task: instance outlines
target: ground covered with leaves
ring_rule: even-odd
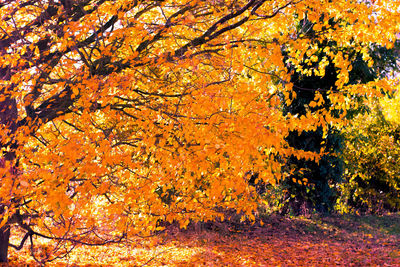
[[[275,216],[264,218],[262,227],[259,223],[252,225],[247,225],[231,223],[214,223],[192,226],[185,230],[180,230],[176,227],[170,227],[161,235],[156,237],[141,239],[128,244],[122,244],[103,247],[77,247],[66,259],[60,259],[49,264],[59,266],[211,266],[332,266],[336,265],[349,266],[400,266],[400,213],[382,216],[335,216],[323,217],[319,216],[290,218]],[[28,247],[20,251],[10,250],[10,265],[36,265],[29,253]],[[46,249],[47,244],[43,243],[34,250],[39,254]],[[13,241],[17,244],[17,236],[13,236]]]

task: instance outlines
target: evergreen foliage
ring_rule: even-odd
[[[393,200],[398,192],[389,184],[373,183],[354,182],[348,175],[343,177],[344,171],[350,168],[353,173],[358,171],[366,172],[361,166],[353,165],[360,158],[350,154],[357,151],[346,149],[351,141],[348,134],[346,138],[340,130],[330,126],[325,134],[323,128],[319,126],[316,130],[303,132],[292,131],[287,138],[289,145],[296,149],[315,152],[325,152],[319,162],[291,157],[287,162],[287,168],[293,172],[292,176],[280,184],[286,194],[282,212],[297,214],[311,211],[315,211],[324,213],[333,211],[336,200],[341,194],[340,199],[347,198],[356,191],[373,191],[386,192],[390,203],[382,200],[387,208],[393,208],[398,206],[397,202]],[[296,96],[290,105],[284,107],[285,111],[296,116],[306,115],[307,110],[316,111],[320,109],[332,110],[334,116],[340,114],[340,110],[332,109],[329,99],[329,90],[336,90],[335,84],[338,79],[338,73],[331,61],[326,68],[324,77],[314,75],[305,75],[289,67],[292,77],[293,86]],[[378,78],[378,73],[381,77],[397,67],[397,49],[388,49],[380,47],[375,47],[371,49],[374,65],[370,67],[361,54],[354,51],[344,51],[352,60],[348,84],[365,84]],[[351,96],[355,104],[353,109],[347,110],[347,118],[350,119],[369,110],[369,106],[362,104],[367,96]],[[316,92],[320,93],[324,100],[324,105],[317,107],[310,107],[310,103],[316,98]],[[361,206],[367,201],[355,196],[347,203],[354,207]],[[339,50],[334,43],[317,43],[322,52],[325,46]],[[374,174],[376,182],[387,179],[388,173],[382,174],[385,178],[379,178],[379,174]],[[313,37],[313,32],[308,30],[307,35],[309,39]],[[374,142],[363,144],[367,146],[377,146]],[[302,22],[302,29],[306,28],[307,22]],[[321,58],[325,56],[323,52],[317,57]],[[376,166],[378,162],[367,163]],[[344,161],[342,155],[343,151],[346,160]],[[375,113],[369,116],[375,116],[380,115]],[[376,123],[370,127],[377,127]],[[375,204],[369,201],[370,206]],[[345,182],[341,183],[344,177]],[[303,64],[309,66],[313,64]],[[392,128],[389,132],[394,132]],[[352,146],[352,149],[358,149]],[[345,189],[346,185],[350,187]]]

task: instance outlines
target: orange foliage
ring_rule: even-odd
[[[367,87],[347,86],[351,56],[345,52],[348,47],[363,54],[365,60],[370,61],[367,48],[372,44],[391,47],[399,29],[399,1],[303,1],[228,0],[205,1],[201,0],[159,1],[105,0],[61,1],[12,0],[0,3],[0,88],[3,101],[11,101],[9,106],[17,111],[16,119],[5,109],[0,112],[2,125],[0,131],[2,156],[14,155],[8,164],[13,167],[18,160],[18,174],[2,169],[0,191],[2,224],[17,223],[30,233],[40,233],[57,242],[64,241],[68,249],[76,243],[100,243],[119,240],[160,229],[159,221],[178,222],[183,228],[191,221],[205,221],[221,217],[220,209],[232,208],[252,219],[256,205],[257,194],[247,184],[245,174],[249,171],[260,173],[260,179],[273,184],[287,175],[280,170],[286,157],[292,156],[318,160],[320,154],[294,150],[287,145],[285,138],[291,130],[308,130],[342,120],[320,111],[298,118],[282,112],[282,102],[289,103],[294,96],[286,64],[295,66],[304,73],[323,75],[327,59],[323,59],[318,67],[300,68],[305,55],[313,62],[320,60],[315,55],[319,48],[311,44],[316,40],[335,42],[338,49],[324,51],[340,73],[336,90],[329,93],[333,109],[347,109],[351,94],[378,94],[392,87],[391,81],[375,81]],[[314,30],[313,40],[303,35],[308,31],[295,28],[307,17]],[[331,17],[338,23],[332,25],[327,22]],[[289,57],[284,63],[283,50]]]

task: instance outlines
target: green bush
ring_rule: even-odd
[[[400,142],[399,138],[400,126],[397,120],[390,119],[394,113],[398,112],[394,101],[376,101],[371,104],[371,112],[357,115],[351,122],[349,126],[344,131],[345,139],[345,146],[343,152],[343,157],[345,165],[344,181],[336,186],[340,194],[336,204],[336,208],[340,213],[347,212],[380,213],[387,211],[400,211]]]

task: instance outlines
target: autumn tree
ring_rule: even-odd
[[[335,41],[338,47],[352,47],[369,63],[368,46],[374,43],[386,47],[392,46],[399,28],[399,4],[395,1],[273,1],[259,0],[193,1],[69,0],[8,0],[0,4],[1,147],[2,159],[0,197],[1,226],[0,237],[0,261],[6,261],[8,246],[18,249],[28,242],[34,247],[36,235],[50,240],[54,247],[40,257],[31,251],[38,261],[43,262],[66,254],[75,246],[87,244],[99,245],[122,241],[134,235],[144,235],[160,229],[159,221],[178,222],[183,228],[191,221],[223,219],[222,209],[234,209],[246,218],[254,219],[257,195],[248,185],[246,175],[249,171],[260,174],[258,179],[272,184],[290,174],[281,171],[287,157],[319,160],[321,154],[290,147],[286,139],[290,131],[307,131],[329,124],[340,123],[342,118],[330,116],[330,112],[308,111],[299,117],[281,112],[282,101],[289,104],[295,97],[287,66],[288,62],[301,73],[324,76],[327,59],[314,56],[319,50],[310,39],[296,33],[295,26],[307,16],[318,39]],[[376,80],[366,85],[347,86],[350,60],[345,53],[327,50],[326,55],[333,62],[338,74],[336,89],[328,93],[333,108],[346,109],[351,100],[347,95],[360,93],[379,94],[392,86],[388,79]],[[12,227],[21,227],[26,233],[20,244],[9,244],[9,234]],[[309,68],[302,68],[305,53],[317,64]],[[326,26],[329,17],[335,18],[341,26]],[[281,44],[288,45],[286,63],[281,50]],[[328,16],[321,20],[322,12]]]

